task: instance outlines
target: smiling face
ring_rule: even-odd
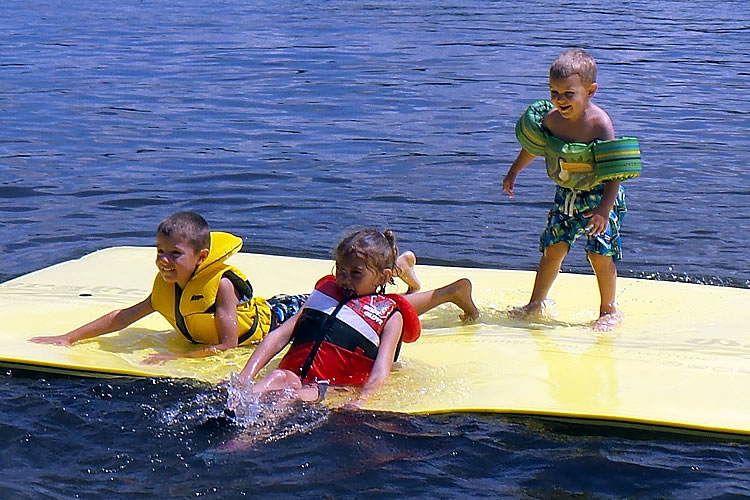
[[[382,272],[378,272],[367,266],[367,262],[362,258],[355,254],[347,254],[336,257],[336,282],[340,287],[346,299],[352,298],[357,296],[368,295],[375,293],[378,287],[385,284],[390,278],[390,270],[386,270]]]
[[[563,117],[568,120],[577,120],[582,118],[588,106],[590,99],[596,91],[597,87],[597,83],[591,83],[587,88],[582,82],[580,75],[574,73],[567,77],[561,78],[551,78],[549,84],[551,101]]]
[[[192,247],[185,238],[177,235],[168,236],[163,234],[157,234],[157,249],[156,266],[162,278],[168,283],[173,283],[183,288],[191,278],[195,270],[202,261],[208,256],[209,250],[205,249],[197,251]]]

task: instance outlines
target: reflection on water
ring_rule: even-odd
[[[554,4],[463,3],[447,8],[420,1],[407,7],[390,3],[368,6],[344,1],[325,6],[283,2],[273,7],[222,4],[213,9],[183,5],[115,6],[103,18],[91,2],[69,10],[43,1],[9,5],[0,12],[0,36],[6,48],[0,97],[5,116],[0,132],[0,212],[6,214],[0,232],[5,260],[0,275],[12,276],[114,244],[152,245],[154,227],[163,216],[178,209],[193,208],[205,214],[214,227],[241,233],[250,251],[323,256],[350,226],[388,225],[427,262],[533,269],[538,261],[536,243],[553,190],[540,162],[522,173],[515,201],[501,193],[500,180],[517,150],[512,124],[529,101],[546,95],[546,67],[562,47],[581,43],[600,61],[598,103],[612,114],[618,133],[640,137],[646,166],[643,177],[627,183],[630,209],[625,226],[623,273],[707,279],[747,286],[749,262],[743,239],[750,184],[744,171],[750,115],[745,109],[747,26],[733,15],[733,2],[686,9],[681,1],[640,4],[623,13],[595,3],[562,20]],[[565,268],[588,271],[582,249],[574,248]]]
[[[547,366],[550,396],[564,408],[596,409],[595,412],[615,414],[619,404],[618,391],[618,380],[615,360],[613,356],[614,338],[611,334],[598,334],[594,342],[582,352],[568,350],[573,346],[569,344],[563,346],[540,331],[530,330],[531,335],[538,347],[538,352]]]

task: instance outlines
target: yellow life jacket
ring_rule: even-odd
[[[552,135],[543,125],[543,118],[555,107],[550,101],[538,100],[531,104],[517,122],[515,130],[517,138],[524,149],[533,155],[544,156],[548,176],[560,186],[576,190],[588,190],[603,182],[614,180],[627,180],[640,175],[642,168],[640,149],[638,140],[633,137],[626,137],[605,141],[594,141],[590,143],[568,143]]]
[[[211,232],[211,244],[209,255],[197,268],[183,290],[179,286],[165,282],[159,274],[155,278],[151,295],[151,304],[154,309],[164,316],[171,325],[191,342],[205,344],[214,344],[219,343],[215,317],[216,299],[221,279],[226,276],[233,284],[240,297],[240,302],[237,307],[238,325],[238,343],[258,341],[269,332],[271,320],[270,307],[262,297],[253,297],[252,287],[244,274],[236,267],[226,264],[225,260],[239,251],[242,246],[242,240],[232,234],[221,232]]]

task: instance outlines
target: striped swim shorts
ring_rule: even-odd
[[[624,187],[620,185],[613,209],[609,212],[609,222],[605,233],[597,236],[589,236],[584,229],[590,220],[582,215],[587,211],[599,206],[604,190],[604,184],[601,184],[588,191],[578,191],[556,186],[554,206],[549,212],[547,220],[547,226],[540,237],[539,251],[543,252],[549,246],[563,241],[570,246],[582,235],[587,234],[586,251],[605,256],[610,256],[616,261],[622,259],[622,251],[620,231],[621,224],[627,210]]]
[[[298,312],[310,294],[289,295],[283,294],[278,294],[266,300],[271,310],[271,323],[270,330],[275,329]]]

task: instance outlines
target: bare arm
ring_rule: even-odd
[[[619,190],[620,181],[609,181],[604,183],[604,192],[599,206],[588,211],[583,214],[589,220],[585,228],[592,236],[596,236],[602,234],[606,231],[609,220],[609,214],[613,207]]]
[[[243,369],[239,375],[239,379],[244,383],[248,381],[253,380],[275,355],[279,353],[291,340],[293,331],[299,318],[302,308],[293,317],[286,321],[280,326],[267,334],[256,348]]]
[[[234,286],[228,278],[221,278],[217,294],[215,319],[218,336],[218,343],[183,353],[166,353],[152,354],[143,360],[142,364],[158,364],[181,357],[188,358],[198,358],[207,357],[219,352],[237,347],[239,334],[238,329],[237,306],[239,302]]]
[[[115,310],[97,319],[75,329],[63,335],[51,336],[40,336],[29,339],[31,342],[43,344],[52,344],[64,346],[69,346],[78,341],[95,337],[123,329],[133,323],[155,311],[151,305],[151,299],[150,295],[146,299],[128,308]]]
[[[503,180],[503,189],[512,199],[514,196],[513,191],[516,179],[518,175],[536,156],[523,149],[522,148],[517,157],[510,167]]]
[[[605,233],[609,222],[609,214],[613,207],[619,190],[620,181],[609,181],[604,183],[604,191],[599,206],[590,210],[583,214],[589,220],[585,228],[591,236],[596,236]],[[608,114],[598,107],[594,107],[597,111],[596,117],[596,132],[598,140],[611,140],[615,138],[615,131],[611,120]]]
[[[376,359],[367,382],[363,385],[358,399],[351,404],[358,407],[365,403],[369,398],[376,394],[383,385],[390,374],[399,340],[401,336],[403,328],[403,318],[400,312],[395,312],[388,320],[381,335],[380,342]]]

